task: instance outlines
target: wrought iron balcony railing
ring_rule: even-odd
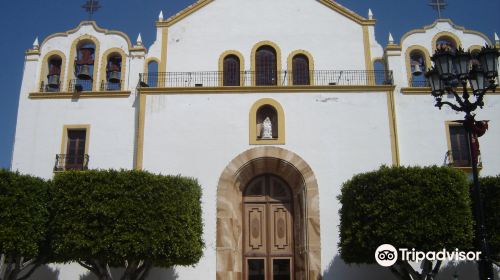
[[[57,153],[55,162],[54,171],[78,170],[88,170],[89,155],[86,154],[82,155],[59,154],[58,154]]]
[[[448,150],[445,155],[445,160],[444,165],[451,167],[464,168],[470,168],[472,167],[472,163],[470,159],[471,158],[459,159],[461,160],[455,159],[453,157],[452,151]],[[481,155],[479,155],[478,158],[478,168],[482,168],[482,164]]]
[[[331,86],[335,85],[352,86],[377,85],[393,85],[393,80],[392,71],[374,70],[375,71],[352,70],[315,70],[296,73],[289,71],[271,71],[265,72],[247,71],[227,73],[219,71],[181,72],[153,72],[140,74],[140,87],[151,87],[155,88],[174,87],[209,87],[232,86],[318,86]]]
[[[121,90],[121,87],[122,81],[118,82],[119,83],[108,82],[102,81],[101,83],[100,90],[103,91],[117,91]]]
[[[87,80],[75,79],[71,79],[69,85],[69,91],[74,92],[74,91],[78,92],[87,91],[92,91],[93,89],[93,80]]]
[[[61,91],[61,83],[59,82],[56,87],[56,85],[49,85],[44,83],[46,82],[42,81],[40,85],[40,92],[44,93],[48,93],[59,92]]]

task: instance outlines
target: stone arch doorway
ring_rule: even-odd
[[[243,198],[245,189],[252,180],[262,175],[269,175],[279,177],[290,188],[293,219],[293,275],[292,280],[315,280],[320,279],[321,261],[320,229],[318,187],[313,171],[305,161],[293,152],[277,147],[266,146],[254,148],[244,152],[231,161],[222,173],[218,184],[217,201],[217,247],[216,251],[217,257],[217,269],[216,275],[218,280],[246,280],[244,256],[246,243],[244,239],[244,203]]]

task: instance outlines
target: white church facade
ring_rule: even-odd
[[[440,43],[476,52],[485,44],[500,47],[500,40],[456,25],[443,19],[405,34],[398,43],[390,38],[388,46],[379,45],[375,37],[375,20],[371,13],[365,18],[330,0],[253,1],[231,0],[200,0],[172,17],[158,19],[156,41],[150,46],[144,46],[140,36],[134,44],[125,33],[100,28],[94,21],[84,21],[71,30],[49,36],[26,52],[12,164],[12,169],[46,178],[66,169],[144,169],[155,173],[184,175],[197,178],[203,189],[204,255],[195,267],[176,267],[179,279],[320,279],[338,253],[339,196],[341,184],[356,174],[376,169],[382,165],[450,165],[470,172],[470,160],[464,152],[465,136],[456,121],[464,116],[447,109],[437,110],[425,80],[419,72],[431,66],[430,57]],[[480,140],[482,153],[481,175],[497,175],[500,169],[500,94],[487,94],[484,108],[478,112],[477,119],[490,120],[489,130]],[[84,270],[76,265],[61,266],[60,280],[77,279]]]

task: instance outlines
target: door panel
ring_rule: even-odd
[[[293,249],[291,245],[292,228],[291,217],[288,204],[274,204],[274,203],[270,205],[270,219],[271,219],[270,223],[271,227],[269,232],[270,234],[270,243],[271,241],[270,252],[272,254],[291,254]]]
[[[266,215],[265,204],[245,204],[245,232],[246,240],[245,251],[251,255],[262,254],[266,254],[267,249],[266,242],[267,244],[266,235],[267,230],[266,227]]]

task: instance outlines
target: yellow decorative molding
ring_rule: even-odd
[[[482,46],[478,45],[473,45],[469,47],[468,50],[468,51],[472,53],[472,52],[479,51],[482,49]]]
[[[424,57],[425,62],[425,66],[427,69],[422,69],[422,71],[426,71],[426,70],[432,66],[431,62],[430,55],[428,51],[425,47],[418,45],[412,45],[406,49],[405,59],[407,79],[408,83],[408,86],[411,87],[412,83],[412,77],[411,66],[410,57],[412,52],[420,52]]]
[[[120,81],[121,79],[120,89],[123,91],[125,87],[125,80],[126,70],[127,56],[125,52],[121,49],[119,48],[112,48],[107,50],[106,50],[102,56],[100,67],[100,78],[99,82],[102,83],[107,83],[106,76],[109,56],[113,54],[117,54],[121,56],[122,61],[121,62],[121,72]]]
[[[213,1],[214,0],[200,0],[190,5],[184,9],[174,15],[163,21],[157,21],[156,24],[157,27],[167,27],[171,26],[186,17],[200,9]]]
[[[391,142],[392,160],[394,166],[400,166],[399,140],[398,137],[397,122],[395,109],[395,105],[394,92],[392,89],[391,91],[387,91],[387,101],[389,121],[390,137]]]
[[[139,93],[139,117],[137,130],[136,137],[137,135],[136,144],[136,149],[135,156],[134,169],[139,170],[143,168],[144,141],[145,114],[146,106],[146,95]]]
[[[49,40],[56,37],[66,37],[77,32],[77,31],[81,29],[82,26],[87,25],[91,25],[96,31],[104,34],[107,35],[111,34],[112,35],[117,35],[122,37],[126,40],[128,47],[128,49],[133,49],[133,46],[129,37],[124,33],[120,31],[110,30],[102,28],[97,25],[95,21],[81,21],[78,26],[73,29],[69,30],[65,32],[55,33],[51,35],[50,35],[46,38],[44,40],[40,46],[42,46]]]
[[[219,87],[182,87],[160,88],[140,88],[139,91],[143,94],[190,94],[194,93],[217,94],[254,93],[256,94],[266,92],[279,93],[302,92],[323,92],[356,94],[365,92],[384,93],[388,91],[394,90],[395,86],[391,85],[380,85],[358,86],[344,86],[340,85],[316,86],[298,86],[257,86],[239,87],[235,86]]]
[[[288,85],[293,85],[293,73],[294,75],[293,66],[293,58],[297,55],[303,55],[307,57],[308,61],[309,73],[313,73],[314,69],[314,61],[313,57],[308,51],[301,49],[293,51],[289,54],[289,55],[287,59],[287,70],[291,73],[288,77]],[[314,85],[314,77],[310,75],[310,85]]]
[[[41,53],[39,49],[29,49],[25,51],[25,55],[27,56],[32,55],[40,55],[40,53]]]
[[[65,54],[61,51],[57,50],[53,50],[45,55],[42,61],[40,68],[39,85],[41,86],[44,81],[45,81],[49,71],[48,66],[48,60],[53,56],[58,56],[61,58],[60,81],[60,89],[64,89],[66,85],[65,75],[66,67],[67,62]]]
[[[60,150],[60,154],[66,154],[67,143],[68,137],[68,130],[73,130],[71,129],[78,130],[85,130],[86,132],[85,149],[84,154],[88,154],[89,147],[90,129],[90,124],[73,124],[71,125],[64,125],[63,128],[61,144]]]
[[[461,31],[466,34],[472,34],[477,35],[481,37],[490,45],[491,45],[491,41],[487,36],[480,32],[472,30],[466,29],[465,27],[459,26],[455,24],[449,19],[439,19],[435,21],[430,25],[424,26],[423,28],[410,30],[403,35],[400,41],[401,45],[408,36],[418,33],[424,33],[428,30],[432,29],[433,28],[440,22],[446,22],[450,24],[455,30],[457,30]]]
[[[264,98],[255,102],[252,106],[249,113],[249,145],[267,145],[271,144],[278,145],[285,145],[285,116],[284,111],[280,103],[273,99],[269,98]],[[276,110],[278,123],[278,137],[274,139],[261,139],[257,138],[257,112],[261,107],[267,105],[272,107]]]
[[[160,62],[158,65],[158,72],[166,72],[167,70],[167,56],[168,36],[168,28],[166,27],[161,27],[162,34],[161,47],[161,53]],[[165,80],[161,78],[158,82],[158,86],[161,87],[165,85]]]
[[[92,91],[97,91],[97,87],[98,81],[96,81],[96,77],[98,77],[99,59],[100,42],[97,38],[91,35],[86,34],[79,37],[73,41],[70,51],[70,55],[68,59],[69,63],[68,70],[68,81],[76,78],[75,75],[75,64],[77,49],[78,45],[86,41],[91,41],[95,46],[94,61],[93,72],[93,76]],[[69,92],[69,81],[67,88]]]
[[[401,92],[406,95],[429,95],[430,97],[432,89],[429,87],[403,87],[402,89],[401,87]]]
[[[276,53],[276,68],[278,74],[282,71],[281,58],[281,51],[278,45],[271,41],[267,40],[256,43],[252,48],[251,55],[251,70],[254,74],[256,70],[256,52],[260,47],[264,46],[268,46],[273,47]],[[253,75],[252,80],[252,85],[256,85],[256,75]],[[280,86],[282,82],[278,78],[277,85]]]
[[[462,44],[460,38],[455,34],[447,31],[444,31],[440,32],[435,35],[434,36],[432,40],[432,48],[434,53],[436,50],[436,44],[439,39],[445,37],[453,41],[457,49],[458,48],[462,46]]]
[[[375,25],[376,21],[375,19],[367,19],[361,16],[341,5],[336,2],[329,0],[318,0],[318,2],[319,2],[326,6],[342,15],[351,20],[359,24],[364,25]]]
[[[386,53],[388,51],[402,51],[402,47],[400,45],[392,44],[388,44],[385,49]],[[387,55],[391,56],[391,54],[389,54]]]
[[[244,71],[245,67],[244,57],[239,51],[235,50],[227,50],[222,53],[219,57],[218,65],[219,77],[218,76],[219,82],[219,86],[223,86],[224,76],[223,78],[224,72],[224,58],[229,55],[233,55],[237,56],[240,62],[240,72]],[[244,85],[244,75],[240,75],[240,85]]]
[[[47,93],[33,92],[29,94],[29,99],[70,99],[91,98],[126,98],[130,96],[131,92],[129,91],[107,91],[103,92],[97,91],[90,91],[88,92],[67,92]]]
[[[373,67],[371,55],[371,51],[369,33],[368,26],[365,25],[361,28],[363,28],[363,41],[364,45],[365,65],[365,69],[368,71],[372,71]],[[368,82],[370,85],[374,85],[375,81],[370,73],[367,73],[367,78]]]

